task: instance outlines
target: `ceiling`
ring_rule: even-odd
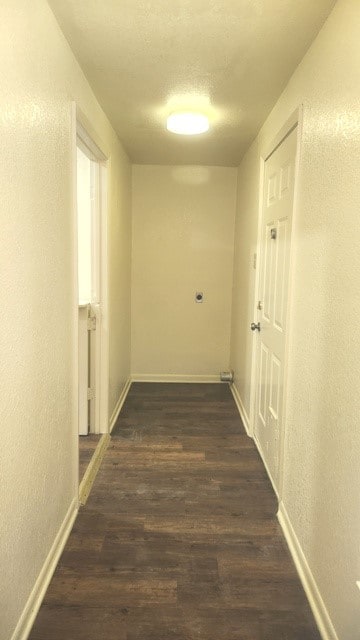
[[[236,166],[261,126],[292,73],[318,32],[334,5],[334,0],[61,0],[48,0],[72,49],[80,63],[99,101],[119,136],[131,160],[135,163],[164,164],[194,164]],[[177,108],[202,110],[210,116],[211,127],[208,133],[197,136],[184,137],[168,132],[165,127],[166,117]]]

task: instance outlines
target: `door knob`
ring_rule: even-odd
[[[252,331],[258,330],[259,332],[260,330],[260,322],[256,323],[252,322],[250,327]]]

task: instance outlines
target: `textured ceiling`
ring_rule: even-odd
[[[133,162],[155,164],[201,164],[236,166],[274,104],[284,86],[335,4],[334,0],[48,0],[60,25],[97,96]],[[200,136],[182,137],[165,130],[166,115],[178,108],[201,109],[210,116],[211,131]]]

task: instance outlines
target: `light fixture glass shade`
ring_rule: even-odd
[[[174,112],[167,119],[167,129],[174,133],[182,135],[194,135],[206,132],[209,128],[209,119],[204,114],[197,112]]]

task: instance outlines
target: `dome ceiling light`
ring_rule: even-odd
[[[167,130],[174,133],[182,135],[195,135],[207,132],[209,129],[209,120],[207,116],[198,112],[174,112],[167,119]]]

